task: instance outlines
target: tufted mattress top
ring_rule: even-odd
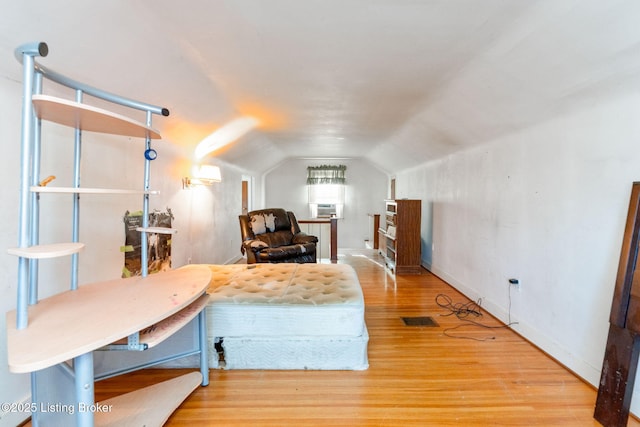
[[[334,264],[285,264],[257,264],[211,265],[212,280],[207,292],[211,295],[207,310],[209,336],[219,337],[260,336],[298,336],[302,337],[325,336],[361,336],[365,328],[364,317],[364,297],[355,271],[350,265]]]

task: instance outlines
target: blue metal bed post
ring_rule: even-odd
[[[34,127],[34,112],[32,102],[34,75],[34,56],[47,56],[48,48],[45,43],[33,43],[19,47],[15,53],[23,64],[23,97],[21,150],[20,163],[21,167],[20,182],[19,215],[18,246],[22,248],[28,247],[30,240],[30,210],[29,183]],[[16,323],[17,330],[27,328],[28,320],[27,306],[28,302],[28,277],[29,263],[27,258],[19,256],[18,265],[17,314]]]
[[[74,164],[73,187],[77,189],[80,187],[80,175],[82,131],[79,127],[76,127],[74,135]],[[73,200],[72,223],[72,242],[79,242],[80,197],[79,193],[73,193]],[[77,290],[78,286],[78,266],[79,254],[74,252],[71,257],[71,277],[70,290]],[[82,102],[83,94],[82,90],[78,89],[76,91],[76,102],[80,103]]]
[[[31,185],[35,186],[39,185],[40,175],[41,151],[41,120],[34,114],[33,118],[34,124]],[[38,245],[39,241],[40,195],[36,192],[30,193],[30,241],[29,246]],[[37,304],[38,298],[39,259],[29,259],[29,305]],[[42,76],[40,72],[35,72],[34,77],[34,82],[33,93],[38,94],[42,93]]]

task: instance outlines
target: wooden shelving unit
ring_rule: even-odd
[[[387,267],[396,274],[422,274],[421,259],[421,200],[401,199],[399,200],[385,200],[384,222],[379,229],[379,252],[384,256]]]
[[[210,268],[192,265],[148,276],[146,233],[176,233],[172,229],[148,226],[149,196],[158,193],[149,189],[150,162],[158,155],[151,147],[151,140],[161,137],[151,126],[152,114],[169,115],[169,110],[108,93],[67,78],[36,63],[34,58],[49,53],[45,43],[34,43],[19,47],[15,54],[24,66],[23,110],[18,247],[8,249],[8,253],[18,257],[17,309],[7,313],[7,347],[9,371],[16,373],[31,373],[32,408],[40,408],[61,405],[74,410],[60,411],[36,410],[32,412],[32,425],[92,426],[97,425],[161,425],[198,384],[208,385],[208,369],[205,309],[209,296],[205,293],[211,278]],[[79,194],[142,194],[143,225],[138,230],[142,235],[142,276],[78,285],[78,254],[85,245],[79,241]],[[79,184],[81,142],[83,132],[98,132],[145,139],[143,186],[141,190],[82,188]],[[196,372],[100,403],[112,406],[108,414],[82,409],[94,406],[93,384],[95,380],[193,354],[200,354],[200,372]],[[40,119],[75,128],[74,185],[67,187],[39,186],[40,142]],[[72,243],[39,244],[39,194],[73,193]],[[70,290],[38,300],[38,260],[62,256],[72,256]],[[146,115],[146,123],[82,103],[82,97],[85,93],[113,104],[144,111]],[[43,78],[75,90],[76,102],[41,94]],[[125,355],[110,360],[117,364],[131,355],[134,361],[121,368],[101,371],[102,367],[94,370],[94,354],[98,350],[103,358],[113,354]],[[196,343],[187,348],[176,349],[161,345],[183,329],[189,337],[197,336]]]

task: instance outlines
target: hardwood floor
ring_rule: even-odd
[[[211,370],[211,385],[196,390],[169,419],[167,426],[215,425],[220,426],[571,426],[599,426],[593,418],[596,390],[578,378],[487,314],[476,320],[494,329],[459,325],[464,323],[435,302],[439,294],[447,295],[454,303],[469,303],[467,299],[438,278],[427,272],[419,276],[400,276],[395,279],[384,271],[374,251],[350,251],[339,255],[339,263],[349,263],[356,269],[365,295],[366,318],[369,334],[369,369],[365,371],[319,371]],[[97,401],[178,375],[182,370],[150,369],[96,383]],[[435,327],[405,326],[401,316],[430,316],[440,325]],[[629,425],[640,426],[636,419],[629,419]]]

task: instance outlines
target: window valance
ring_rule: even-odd
[[[345,178],[346,166],[344,165],[338,165],[334,166],[330,165],[323,165],[319,166],[309,166],[307,169],[307,185],[324,184],[345,184],[346,180]]]

